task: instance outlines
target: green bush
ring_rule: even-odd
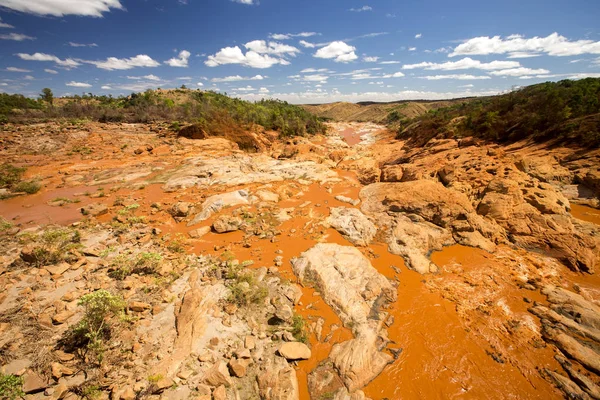
[[[22,181],[11,188],[12,191],[18,193],[23,192],[29,194],[34,194],[38,192],[41,188],[41,184],[37,181]]]
[[[7,375],[0,372],[0,399],[5,399],[14,400],[21,397],[25,395],[22,389],[23,379],[14,375]]]
[[[70,340],[75,346],[84,347],[89,351],[101,362],[103,357],[105,342],[110,338],[114,325],[119,322],[125,308],[125,302],[120,296],[112,294],[105,290],[99,290],[80,297],[78,304],[84,307],[84,315],[82,319],[70,332]]]
[[[34,249],[34,254],[35,264],[39,266],[56,264],[67,260],[71,257],[70,252],[80,246],[81,237],[79,231],[61,227],[48,229],[37,237],[37,245]]]
[[[16,167],[10,164],[7,163],[0,165],[0,188],[10,188],[20,182],[24,173],[26,169],[21,167]]]

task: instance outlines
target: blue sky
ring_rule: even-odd
[[[0,91],[36,96],[42,88],[49,87],[58,95],[87,93],[120,95],[152,88],[186,87],[216,90],[250,100],[273,96],[295,103],[314,103],[336,101],[388,101],[406,99],[436,99],[498,93],[519,86],[550,80],[575,79],[587,76],[600,77],[600,0],[534,0],[474,1],[422,0],[418,1],[376,0],[99,0],[0,0]]]

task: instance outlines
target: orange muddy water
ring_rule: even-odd
[[[576,204],[571,204],[571,212],[572,216],[578,219],[600,225],[600,210],[587,206]]]

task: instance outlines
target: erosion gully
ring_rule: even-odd
[[[457,313],[455,304],[427,286],[427,281],[432,278],[407,269],[402,258],[389,253],[385,244],[376,243],[361,250],[381,274],[398,282],[398,299],[389,310],[395,321],[388,329],[388,336],[396,345],[403,348],[401,355],[364,389],[365,394],[373,399],[512,398],[557,398],[559,393],[535,371],[522,371],[508,363],[497,363],[486,351],[490,347],[484,339],[470,333]],[[225,249],[233,252],[239,260],[254,260],[257,267],[272,265],[272,260],[283,250],[284,263],[280,270],[283,277],[297,282],[289,261],[319,242],[330,242],[351,246],[337,231],[318,226],[318,222],[329,214],[329,207],[350,205],[335,200],[336,194],[358,199],[360,185],[351,172],[337,171],[344,179],[330,191],[315,182],[302,196],[280,201],[279,208],[297,207],[310,200],[310,205],[304,207],[303,216],[283,223],[279,228],[282,233],[275,242],[263,240],[249,248],[244,247],[243,232],[222,234],[210,233],[200,239],[194,240],[191,251],[197,254],[219,254]],[[110,185],[104,185],[103,195],[96,195],[97,187],[45,189],[34,195],[2,201],[2,213],[5,218],[17,221],[25,226],[37,224],[69,224],[82,218],[78,208],[88,203],[100,201],[110,204],[118,197],[129,196],[141,204],[139,215],[150,215],[150,205],[155,202],[172,203],[178,200],[193,201],[196,193],[193,189],[183,193],[164,193],[159,184],[152,184],[135,191]],[[301,400],[310,399],[306,376],[320,363],[327,358],[333,345],[353,338],[350,330],[344,328],[339,318],[314,289],[304,286],[302,299],[295,310],[314,326],[319,318],[325,320],[319,338],[315,332],[309,333],[313,357],[296,365]],[[431,254],[432,261],[442,269],[446,265],[458,263],[467,268],[494,268],[494,257],[485,251],[456,245]],[[168,217],[152,221],[164,234],[185,235],[191,230],[212,223],[212,218],[192,227],[187,227],[185,222],[177,223]],[[541,367],[557,368],[552,352],[548,349],[523,349]],[[600,224],[600,211],[589,207],[572,204],[572,215],[579,219]],[[516,287],[504,294],[512,309],[526,313],[527,304],[522,301],[524,294]],[[360,124],[338,132],[350,146],[361,143]],[[79,202],[56,206],[48,205],[55,198],[76,198]],[[526,296],[543,303],[545,299],[540,293],[528,291]],[[113,215],[101,216],[100,221],[109,222]],[[309,228],[314,228],[315,235],[303,235]],[[572,274],[572,281],[587,279]]]

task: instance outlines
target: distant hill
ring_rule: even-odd
[[[449,106],[458,102],[468,101],[468,99],[457,99],[459,100],[437,101],[402,101],[386,103],[370,102],[353,103],[343,102],[338,102],[325,104],[307,105],[301,105],[304,109],[322,118],[338,121],[347,121],[366,122],[387,123],[391,113],[395,112],[403,118],[411,119],[424,114],[431,110]]]
[[[588,78],[579,80],[565,80],[558,82],[549,82],[528,86],[502,95],[473,99],[467,102],[459,102],[443,108],[433,109],[418,117],[410,119],[398,118],[390,124],[398,133],[398,138],[407,139],[417,145],[423,145],[433,138],[454,138],[471,136],[498,142],[511,142],[523,139],[533,139],[537,141],[554,141],[582,146],[600,147],[600,78]]]

